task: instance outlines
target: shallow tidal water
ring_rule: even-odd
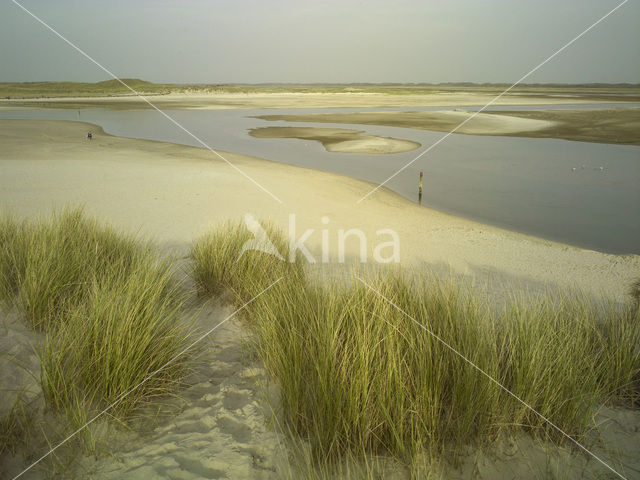
[[[419,171],[424,171],[423,205],[474,220],[585,248],[616,254],[640,253],[640,147],[558,140],[452,134],[384,185],[413,201],[417,201]],[[371,111],[444,110],[440,107],[410,109],[405,107],[364,109],[166,110],[168,114],[212,148],[255,156],[278,162],[332,172],[379,184],[444,136],[446,133],[382,126],[266,121],[250,117],[257,115]],[[0,110],[0,118],[77,120],[101,125],[108,134],[201,146],[198,142],[154,110],[64,109],[48,109]],[[319,142],[293,139],[262,139],[251,137],[247,130],[264,126],[293,126],[334,128],[356,128],[368,134],[412,140],[423,144],[418,150],[390,155],[371,155],[328,153]],[[551,108],[543,104],[533,107],[494,107],[498,110]],[[246,188],[256,188],[248,182]],[[574,108],[595,107],[581,105]]]

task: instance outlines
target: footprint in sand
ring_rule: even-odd
[[[250,397],[249,392],[243,391],[235,391],[231,391],[225,392],[224,396],[222,400],[223,406],[228,410],[240,410],[245,406],[251,401]]]
[[[221,431],[221,432],[232,436],[235,441],[239,443],[248,443],[251,438],[251,429],[246,425],[230,417],[222,416],[217,420],[217,424]]]

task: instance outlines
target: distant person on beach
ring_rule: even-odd
[[[92,138],[92,133],[90,132],[88,132],[87,137],[90,141]]]

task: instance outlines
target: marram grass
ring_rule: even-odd
[[[180,318],[183,314],[184,294],[181,285],[176,281],[170,260],[164,259],[148,244],[87,218],[80,209],[66,209],[47,219],[20,222],[7,215],[0,218],[0,300],[21,310],[28,325],[46,335],[41,351],[41,383],[47,407],[62,413],[79,427],[95,413],[117,402],[109,411],[109,416],[122,419],[149,400],[175,391],[189,368],[192,351],[173,360],[188,344],[191,334],[190,327]]]
[[[85,302],[67,308],[63,324],[47,338],[43,352],[43,389],[48,403],[60,409],[71,402],[74,396],[81,395],[91,400],[99,399],[98,405],[105,406],[119,401],[110,413],[128,414],[142,402],[174,390],[185,371],[184,359],[177,359],[147,380],[148,376],[160,369],[187,345],[188,334],[180,320],[181,304],[178,286],[172,286],[171,268],[168,263],[151,259],[138,261],[124,278],[113,273],[111,278],[91,284]],[[120,396],[146,381],[125,397]]]
[[[0,220],[0,265],[3,275],[1,290],[5,300],[11,301],[12,295],[17,294],[17,299],[24,312],[27,323],[37,330],[46,330],[63,321],[66,306],[82,303],[85,299],[92,281],[106,277],[112,273],[126,276],[130,267],[147,255],[153,255],[150,246],[139,243],[135,238],[124,235],[85,217],[81,209],[67,209],[54,215],[51,221],[24,222],[19,223],[7,215]]]
[[[191,274],[201,295],[218,295],[229,292],[232,294],[232,301],[239,307],[250,300],[268,286],[282,277],[302,272],[303,266],[301,255],[296,256],[295,262],[284,261],[273,255],[254,249],[243,252],[244,243],[254,238],[242,223],[227,222],[197,240],[192,247],[191,256],[193,263]],[[283,233],[270,224],[266,224],[265,229],[271,242],[283,256],[289,249],[288,241]]]
[[[321,461],[346,455],[391,454],[408,462],[423,452],[434,455],[459,452],[465,444],[487,444],[504,432],[524,431],[538,437],[563,443],[566,437],[478,370],[487,374],[579,442],[592,425],[596,408],[610,402],[638,405],[640,386],[640,316],[636,308],[620,309],[613,305],[594,306],[585,298],[575,297],[517,300],[500,314],[470,293],[460,291],[455,285],[435,279],[423,280],[398,270],[366,275],[365,280],[396,307],[356,279],[319,282],[309,281],[300,262],[292,265],[260,252],[247,252],[236,262],[244,241],[251,236],[241,224],[227,224],[196,242],[192,251],[194,277],[202,294],[218,294],[229,289],[236,303],[243,304],[278,277],[284,278],[245,308],[244,317],[255,338],[256,348],[271,376],[278,382],[281,393],[281,415],[287,429],[309,441],[315,458]],[[276,245],[284,241],[284,234],[269,228]]]

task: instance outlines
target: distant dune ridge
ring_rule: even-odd
[[[121,79],[132,89],[150,98],[157,105],[166,108],[199,109],[260,108],[390,107],[445,106],[483,106],[492,101],[510,85],[503,84],[324,84],[201,85],[157,84],[138,79]],[[95,83],[51,82],[0,83],[0,108],[22,106],[49,106],[76,108],[89,107],[120,108],[150,108],[150,106],[117,80],[113,79]],[[516,87],[496,101],[493,105],[573,104],[627,102],[640,102],[640,86],[624,84],[547,85],[523,84]]]

